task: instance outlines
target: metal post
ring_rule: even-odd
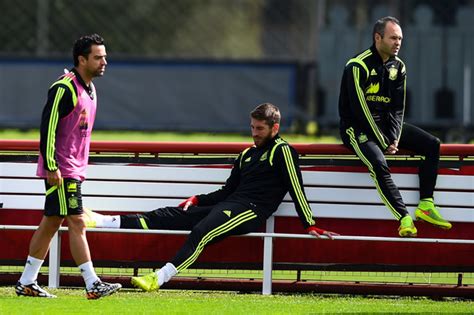
[[[273,261],[272,263],[273,249],[273,236],[265,236],[264,239],[263,267],[263,278],[262,295],[272,295],[272,267]],[[274,223],[275,221],[274,216],[270,216],[266,222],[266,233],[274,233]]]
[[[36,52],[37,56],[45,56],[49,49],[49,40],[48,36],[49,32],[49,0],[37,0],[37,7],[36,18],[37,22],[36,35],[37,44],[36,42]]]
[[[55,233],[52,239],[49,252],[49,268],[48,283],[48,287],[53,288],[59,288],[60,272],[60,268],[61,246],[61,238],[60,231]]]
[[[463,126],[464,128],[468,128],[470,126],[471,122],[471,66],[468,62],[464,64],[463,79]],[[467,140],[469,139],[464,139]]]

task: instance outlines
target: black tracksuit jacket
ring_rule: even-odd
[[[305,195],[300,168],[298,162],[298,155],[295,149],[277,135],[269,143],[260,148],[253,146],[243,151],[235,161],[231,174],[222,188],[214,192],[197,196],[200,206],[214,205],[221,201],[238,203],[251,206],[260,216],[267,218],[275,212],[288,191],[295,205],[296,210],[305,228],[315,224],[312,212]]]
[[[397,57],[392,57],[384,63],[374,45],[368,49],[349,60],[345,67],[340,89],[339,109],[341,134],[347,129],[352,127],[358,131],[364,133],[378,144],[383,151],[395,140],[399,140],[402,130],[406,93],[406,70],[403,61]]]

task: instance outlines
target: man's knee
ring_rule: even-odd
[[[441,141],[440,140],[440,139],[434,136],[433,136],[431,140],[429,145],[431,149],[432,150],[430,150],[432,154],[439,154]]]
[[[61,225],[63,221],[63,217],[53,216],[44,216],[42,221],[40,224],[40,229],[44,232],[50,234],[54,234],[58,230]]]
[[[86,225],[84,220],[83,215],[69,215],[71,216],[67,216],[68,228],[69,232],[76,233],[85,233]]]
[[[372,163],[372,167],[376,174],[390,174],[390,170],[386,160],[383,158],[377,158],[379,159],[374,159]]]

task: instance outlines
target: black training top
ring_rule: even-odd
[[[341,132],[345,132],[348,128],[352,127],[364,133],[384,150],[396,140],[400,138],[403,122],[406,93],[406,70],[403,61],[397,57],[391,57],[384,63],[376,48],[373,46],[348,61],[345,67],[340,89],[339,109]]]
[[[266,218],[276,211],[288,191],[294,202],[296,210],[305,228],[315,224],[313,215],[305,195],[300,168],[298,162],[298,155],[295,149],[277,135],[269,143],[260,148],[253,146],[243,150],[235,161],[230,176],[222,188],[211,193],[197,196],[200,206],[213,205],[222,201],[239,203],[248,205]]]

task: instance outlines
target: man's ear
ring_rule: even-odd
[[[280,123],[279,125],[279,123],[275,123],[272,128],[272,134],[275,135],[279,132]]]
[[[84,56],[80,55],[78,57],[79,64],[84,64],[88,61],[87,60]]]
[[[379,41],[383,38],[382,37],[379,33],[375,33],[374,35],[374,39],[375,41]]]

